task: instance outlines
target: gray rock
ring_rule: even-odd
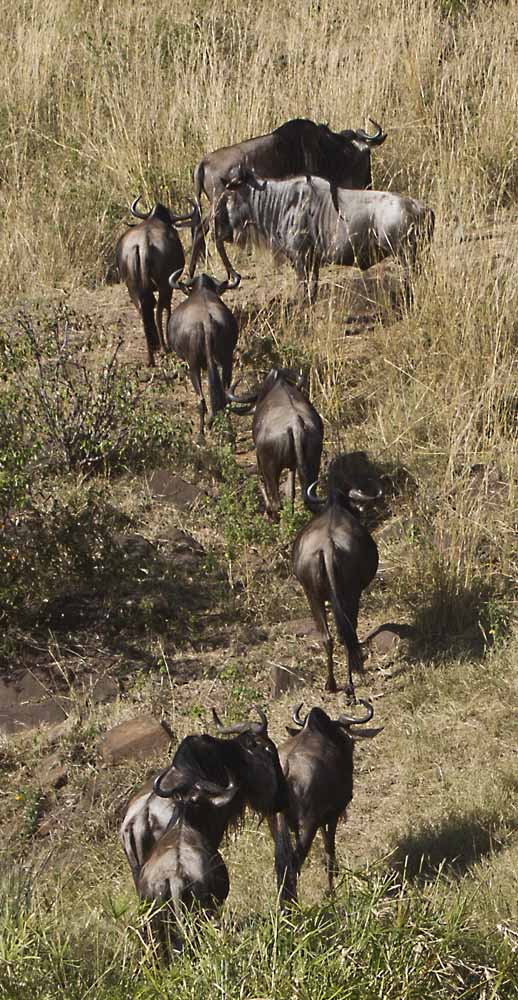
[[[188,510],[199,500],[205,497],[206,493],[199,487],[186,481],[166,469],[155,469],[151,475],[149,481],[150,490],[155,498],[170,501],[177,509]]]
[[[274,663],[272,666],[272,698],[276,699],[286,692],[298,689],[302,686],[304,682],[300,675],[294,671],[291,667],[281,664]]]
[[[167,753],[170,742],[170,737],[163,725],[151,716],[141,716],[120,724],[109,731],[100,744],[100,751],[105,763],[109,765],[117,764],[123,761],[140,759]]]

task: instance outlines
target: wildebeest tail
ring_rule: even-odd
[[[204,328],[208,383],[211,415],[211,420],[217,412],[225,408],[226,403],[226,399],[219,371],[215,361],[213,350],[212,325],[210,322],[205,324]]]
[[[359,647],[359,642],[355,627],[343,606],[343,600],[341,597],[337,583],[336,572],[334,557],[334,545],[327,545],[322,552],[325,571],[329,585],[330,599],[337,630],[340,640],[346,647],[351,652]]]

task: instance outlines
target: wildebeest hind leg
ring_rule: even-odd
[[[333,665],[333,641],[328,626],[326,613],[324,604],[319,597],[306,590],[306,594],[312,615],[322,644],[326,653],[327,661],[327,676],[325,690],[335,694],[337,689]]]
[[[204,431],[205,417],[207,409],[202,389],[201,382],[200,372],[190,368],[190,378],[196,394],[199,400],[199,404],[198,408],[200,420],[199,436],[202,441],[204,437]]]
[[[164,336],[163,315],[164,309],[166,313],[166,329],[171,313],[171,302],[172,292],[170,288],[162,288],[159,289],[157,309],[157,325],[161,348],[165,351],[167,350],[166,341]]]
[[[338,818],[334,818],[321,828],[323,837],[326,860],[326,866],[328,881],[328,889],[329,893],[333,893],[333,880],[338,871],[336,861],[335,840],[336,830]]]

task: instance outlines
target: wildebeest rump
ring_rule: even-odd
[[[150,924],[157,932],[158,939],[165,952],[169,939],[173,948],[180,948],[182,941],[178,926],[184,908],[191,909],[196,906],[209,916],[226,900],[229,889],[228,872],[219,851],[221,820],[237,791],[237,784],[230,778],[225,786],[201,780],[193,772],[190,776],[189,789],[184,793],[179,792],[175,797],[167,828],[142,866],[136,880],[139,897],[154,904]]]
[[[232,281],[218,282],[204,274],[183,282],[179,280],[180,270],[170,277],[170,288],[182,290],[189,298],[177,306],[170,316],[167,328],[167,347],[188,363],[191,381],[199,400],[200,436],[204,433],[205,416],[207,409],[201,382],[201,370],[207,370],[210,408],[208,426],[212,424],[215,414],[227,405],[226,392],[231,382],[233,362],[233,353],[238,337],[238,327],[234,315],[221,299],[221,295],[230,288],[236,288],[241,278],[235,273]]]
[[[428,242],[434,231],[434,212],[417,199],[390,192],[338,189],[334,199],[329,181],[316,177],[297,177],[280,181],[267,181],[261,189],[249,182],[248,174],[238,166],[231,171],[227,186],[218,203],[215,225],[220,241],[233,242],[242,245],[253,242],[267,246],[290,261],[310,298],[316,294],[320,265],[328,263],[357,267],[364,270],[387,257],[394,256],[410,266],[415,263],[419,244]]]
[[[255,406],[252,428],[252,434],[256,450],[256,456],[267,513],[274,519],[278,516],[280,508],[279,482],[282,471],[287,468],[290,472],[292,509],[294,504],[295,480],[295,471],[298,472],[302,492],[304,497],[308,488],[318,477],[323,444],[323,424],[319,415],[301,388],[303,377],[282,369],[273,369],[258,389],[239,398],[233,394],[227,394],[232,401]]]
[[[165,345],[163,330],[163,313],[165,309],[168,320],[171,310],[172,290],[168,284],[169,274],[184,267],[184,252],[175,225],[191,216],[176,216],[162,204],[157,203],[149,213],[140,213],[137,209],[138,198],[132,203],[131,210],[133,215],[142,220],[139,224],[131,227],[119,238],[116,248],[116,262],[121,281],[126,283],[131,300],[141,314],[147,345],[149,365],[154,365],[154,352]],[[158,292],[158,302],[154,299]]]
[[[249,172],[249,177],[255,174],[262,178],[281,179],[300,174],[320,176],[327,179],[333,187],[370,188],[372,184],[370,156],[371,147],[381,145],[387,137],[375,122],[376,131],[371,136],[361,129],[333,132],[326,124],[318,124],[306,119],[292,119],[271,132],[209,153],[198,163],[194,171],[195,195],[199,206],[203,192],[208,197],[214,211],[228,182],[231,170],[241,163]],[[198,228],[193,244],[189,271],[193,276],[210,222],[207,217]],[[228,265],[223,251],[222,258],[229,274]],[[220,254],[221,250],[216,231],[216,241]]]
[[[307,505],[320,512],[296,535],[292,554],[293,572],[303,587],[319,634],[327,656],[327,669],[326,690],[333,692],[337,690],[333,664],[333,641],[327,624],[326,601],[331,604],[339,638],[347,650],[348,662],[348,692],[354,696],[352,670],[362,670],[362,658],[356,629],[361,594],[375,576],[378,565],[378,551],[374,539],[358,518],[358,508],[378,500],[383,493],[380,481],[371,477],[358,477],[356,483],[345,482],[340,474],[335,475],[332,463],[328,474],[329,490],[326,500],[316,500],[310,487],[306,496]]]
[[[304,719],[300,718],[300,704],[294,711],[292,718],[301,731],[288,728],[291,738],[280,747],[279,754],[288,789],[288,808],[284,813],[269,819],[271,831],[277,844],[287,844],[286,826],[294,833],[296,840],[294,853],[277,854],[277,876],[282,899],[296,899],[297,878],[318,830],[323,834],[329,891],[333,890],[333,878],[337,871],[335,855],[335,837],[337,825],[353,796],[353,753],[355,737],[373,737],[382,730],[360,728],[373,717],[373,709],[370,703],[363,701],[367,711],[362,719],[341,715],[334,721],[321,708],[313,707]]]
[[[237,791],[225,809],[218,809],[212,824],[217,822],[218,846],[228,826],[239,818],[246,806],[263,815],[284,810],[287,799],[286,785],[275,745],[268,736],[266,716],[260,711],[260,722],[246,722],[230,728],[237,735],[232,739],[220,739],[207,734],[187,736],[180,744],[170,765],[159,775],[141,787],[130,800],[118,835],[129,862],[136,884],[142,866],[149,856],[154,846],[166,830],[174,810],[175,798],[189,793],[194,781],[207,781],[226,787],[229,777],[237,784]],[[223,726],[222,733],[229,733]]]

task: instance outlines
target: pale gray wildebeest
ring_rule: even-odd
[[[119,238],[116,248],[116,263],[121,281],[126,283],[130,297],[142,317],[147,346],[149,366],[154,366],[154,352],[165,347],[163,328],[163,313],[165,309],[167,320],[170,316],[172,291],[168,279],[172,271],[183,268],[185,259],[182,245],[175,227],[178,223],[191,218],[191,215],[177,216],[159,202],[149,213],[140,213],[137,208],[140,195],[131,205],[132,214],[143,221],[131,227]],[[158,293],[158,302],[154,299]]]
[[[363,271],[386,257],[395,257],[408,266],[414,266],[420,244],[427,244],[432,237],[434,225],[434,212],[423,203],[411,197],[384,191],[337,189],[335,200],[329,181],[316,177],[295,177],[287,180],[250,183],[250,170],[239,165],[230,170],[226,188],[218,201],[215,223],[219,243],[232,242],[242,246],[252,243],[269,247],[277,255],[284,255],[292,264],[310,299],[315,297],[321,264],[335,264],[358,267]],[[229,274],[234,271],[227,257],[225,265]]]
[[[281,504],[279,486],[281,472],[286,469],[290,471],[291,501],[293,510],[295,491],[295,472],[298,473],[302,494],[305,499],[307,488],[318,478],[323,444],[323,424],[320,416],[301,389],[304,377],[284,369],[273,369],[257,389],[241,397],[227,392],[228,399],[245,407],[240,412],[247,412],[247,407],[255,406],[252,429],[261,484],[267,515],[273,519],[278,519]]]
[[[368,712],[361,718],[341,715],[334,721],[321,708],[315,707],[301,720],[300,705],[294,710],[292,718],[298,729],[288,729],[291,738],[278,749],[288,789],[288,807],[284,813],[270,818],[269,824],[277,846],[276,865],[279,888],[282,900],[295,900],[297,895],[297,879],[318,830],[322,832],[324,844],[329,892],[333,891],[333,879],[337,872],[335,842],[337,826],[353,796],[353,754],[355,737],[374,737],[382,730],[361,728],[373,717],[373,707],[369,702],[361,701]],[[288,828],[295,836],[295,852],[281,853],[289,841]]]
[[[376,131],[371,136],[361,129],[334,132],[324,124],[318,124],[306,119],[294,119],[283,124],[272,132],[208,153],[197,165],[194,171],[194,184],[197,203],[200,209],[202,193],[208,198],[213,213],[217,208],[219,199],[227,185],[232,169],[241,164],[249,170],[248,177],[252,184],[254,176],[278,180],[297,175],[315,175],[328,179],[334,193],[338,187],[368,188],[372,186],[371,161],[371,148],[382,144],[387,139],[380,126],[373,121]],[[193,243],[189,272],[193,276],[210,224],[210,214],[199,225]],[[230,266],[216,229],[216,245],[230,277]]]
[[[361,594],[374,578],[378,565],[378,551],[375,541],[359,519],[359,511],[381,498],[383,491],[380,481],[376,477],[355,475],[347,482],[340,464],[331,464],[328,475],[328,497],[323,501],[314,496],[314,483],[306,492],[306,503],[317,514],[296,536],[293,547],[292,560],[294,574],[304,589],[316,627],[327,656],[327,675],[325,689],[331,692],[337,692],[333,663],[333,642],[327,623],[326,602],[331,604],[339,639],[347,650],[348,664],[348,684],[346,691],[354,698],[352,671],[362,669],[362,656],[357,633],[357,621]]]
[[[130,799],[119,834],[136,886],[143,865],[167,828],[179,797],[188,795],[194,782],[207,781],[226,786],[230,777],[236,786],[236,792],[224,808],[220,805],[212,817],[216,847],[219,845],[228,826],[238,821],[247,806],[261,815],[282,811],[286,805],[287,798],[286,785],[275,745],[268,735],[266,714],[257,708],[260,722],[248,721],[224,728],[215,715],[215,722],[222,736],[233,735],[233,739],[220,739],[207,734],[187,736],[179,745],[169,766],[157,776],[144,784]]]
[[[217,412],[224,409],[227,403],[226,392],[230,386],[233,364],[233,353],[238,337],[238,327],[234,315],[221,299],[222,294],[229,289],[237,288],[241,277],[235,272],[232,279],[219,282],[204,274],[183,282],[179,280],[181,269],[171,275],[169,281],[171,289],[178,289],[188,296],[187,300],[176,307],[170,315],[167,328],[167,347],[188,363],[191,381],[199,401],[200,437],[203,437],[207,407],[201,383],[201,371],[207,371],[210,410],[208,423],[209,429]]]
[[[184,771],[188,789],[183,794],[179,788],[171,803],[170,817],[166,830],[155,845],[138,873],[136,884],[140,899],[153,904],[150,916],[150,928],[155,931],[164,957],[170,945],[175,951],[182,947],[181,923],[186,910],[195,910],[210,916],[224,903],[229,891],[229,880],[226,866],[218,849],[220,841],[221,818],[226,815],[238,790],[236,782],[228,774],[226,786],[196,778],[196,772]]]

